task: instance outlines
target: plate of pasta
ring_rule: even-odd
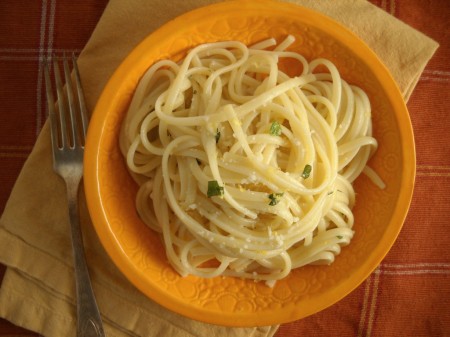
[[[171,310],[196,320],[228,326],[253,326],[285,323],[311,315],[336,303],[363,282],[382,260],[396,239],[407,213],[412,195],[415,172],[414,140],[409,116],[400,92],[388,71],[372,51],[350,31],[325,16],[297,5],[268,0],[222,2],[189,12],[169,22],[143,40],[126,58],[114,73],[100,97],[90,123],[85,152],[85,191],[92,222],[106,251],[124,275],[145,295]]]

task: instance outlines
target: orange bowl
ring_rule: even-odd
[[[85,189],[89,211],[96,231],[104,248],[121,271],[145,295],[171,310],[188,317],[210,323],[231,326],[253,326],[285,323],[313,314],[330,306],[344,297],[366,279],[382,260],[393,244],[402,226],[411,201],[415,175],[415,152],[411,122],[401,94],[389,72],[372,51],[350,31],[325,16],[297,5],[267,0],[251,1],[228,1],[201,8],[185,14],[169,22],[143,40],[126,58],[115,72],[105,88],[98,102],[89,127],[85,155]],[[376,187],[363,175],[354,184],[357,195],[355,209],[355,235],[350,245],[344,248],[331,266],[309,266],[297,269],[270,289],[263,283],[227,277],[204,279],[192,276],[181,277],[168,265],[163,245],[158,235],[150,230],[138,217],[134,205],[137,187],[128,172],[118,144],[120,126],[140,77],[155,61],[168,58],[180,60],[190,48],[203,43],[226,40],[239,40],[249,45],[270,37],[281,40],[289,34],[294,35],[297,41],[289,49],[302,53],[308,60],[319,57],[327,58],[335,63],[345,80],[362,88],[368,95],[372,103],[374,136],[378,140],[379,148],[370,163],[388,186],[382,190]]]

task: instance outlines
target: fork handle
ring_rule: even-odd
[[[80,225],[78,203],[78,188],[81,177],[76,177],[73,179],[78,179],[78,183],[73,183],[67,182],[67,190],[69,211],[69,215],[71,227],[72,244],[74,261],[76,290],[77,310],[77,337],[105,337],[100,314],[95,298],[90,279],[85,256],[81,229]]]

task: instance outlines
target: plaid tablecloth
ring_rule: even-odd
[[[275,337],[305,336],[450,336],[450,115],[448,108],[450,101],[450,0],[370,0],[374,4],[439,42],[441,46],[424,71],[408,103],[416,140],[417,162],[417,175],[415,191],[410,211],[398,240],[382,263],[364,283],[343,300],[322,312],[293,323],[282,325]],[[107,0],[0,0],[0,214],[3,209],[22,166],[33,146],[46,118],[43,75],[39,67],[39,59],[46,54],[79,53],[83,48],[107,4]],[[0,319],[0,336],[38,336]],[[6,267],[0,265],[0,280]]]

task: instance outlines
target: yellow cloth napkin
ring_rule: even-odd
[[[0,291],[0,315],[14,323],[49,337],[75,336],[75,309],[72,258],[64,183],[53,171],[48,128],[46,123],[33,150],[22,169],[0,221],[0,261],[8,266]],[[104,321],[107,336],[171,336],[175,337],[210,336],[261,337],[272,336],[276,332],[277,326],[252,328],[230,328],[201,323],[178,315],[169,311],[148,299],[132,286],[115,267],[101,246],[90,222],[82,192],[81,194],[81,217],[87,256],[94,289]],[[79,61],[88,107],[91,112],[104,86],[114,70],[133,47],[149,33],[170,19],[189,10],[217,1],[212,0],[111,0],[108,5],[90,40],[80,55]],[[438,46],[435,42],[364,0],[319,1],[315,0],[297,0],[291,1],[323,12],[344,24],[362,38],[380,57],[392,73],[407,100],[408,99],[424,67]]]

